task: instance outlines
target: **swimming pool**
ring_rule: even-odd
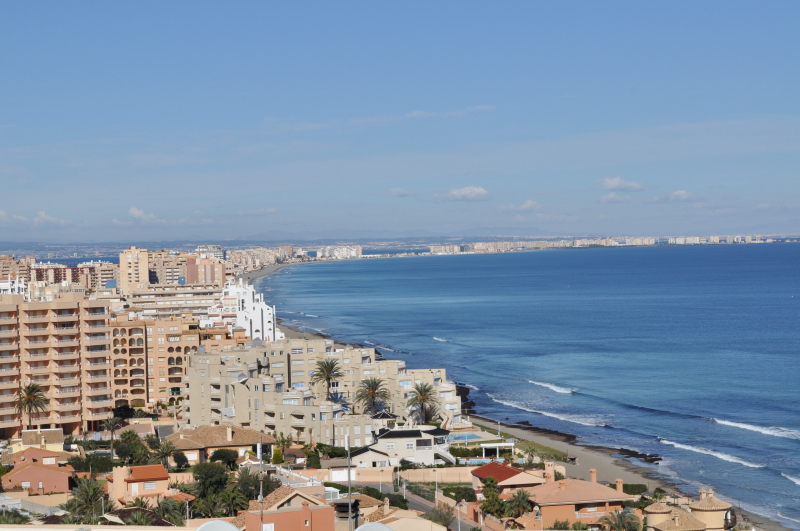
[[[480,437],[473,434],[450,434],[450,442],[461,442],[468,441],[476,439],[480,439]]]

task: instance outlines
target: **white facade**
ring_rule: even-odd
[[[229,333],[236,327],[243,328],[251,339],[271,342],[284,339],[284,334],[278,329],[275,314],[275,308],[266,304],[263,299],[263,295],[256,292],[252,285],[246,284],[241,280],[229,282],[222,291],[219,302],[208,309],[208,319],[201,319],[200,328],[206,328],[222,323],[228,326]]]

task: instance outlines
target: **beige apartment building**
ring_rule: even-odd
[[[177,284],[153,285],[141,290],[134,290],[128,297],[129,304],[142,309],[142,313],[145,318],[158,319],[177,317],[190,313],[196,318],[208,318],[208,308],[217,303],[223,291],[223,287],[214,283],[208,284],[181,285]]]
[[[144,290],[149,284],[149,280],[148,253],[146,249],[141,249],[134,247],[130,247],[120,253],[119,270],[119,277],[118,288],[123,295],[129,295],[135,290]]]
[[[0,432],[7,438],[18,436],[22,423],[43,429],[63,427],[64,433],[77,433],[97,427],[101,421],[111,416],[110,328],[107,302],[83,299],[83,293],[63,293],[50,301],[26,302],[21,294],[0,296]],[[21,420],[14,409],[14,401],[20,388],[30,383],[35,383],[41,386],[49,402],[47,410]]]
[[[190,358],[187,373],[189,388],[188,424],[217,424],[227,422],[288,436],[301,443],[323,443],[343,446],[345,435],[350,435],[354,447],[373,443],[371,432],[372,420],[368,415],[352,414],[352,408],[342,404],[352,404],[358,386],[362,379],[375,376],[384,380],[392,396],[388,409],[401,417],[408,417],[406,405],[410,391],[415,383],[425,382],[433,385],[438,392],[441,415],[447,417],[450,428],[466,425],[461,418],[460,399],[455,392],[455,385],[447,381],[444,370],[407,370],[403,361],[375,359],[374,349],[335,349],[332,340],[287,340],[262,344],[257,341],[243,347],[208,352],[203,348]],[[342,378],[331,386],[335,401],[327,401],[324,384],[312,384],[311,379],[317,360],[336,359],[341,366]]]
[[[30,264],[35,263],[35,259],[24,261],[17,261],[13,256],[5,255],[0,255],[0,279],[17,278],[26,279],[26,280],[30,278]]]

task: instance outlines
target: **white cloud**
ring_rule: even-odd
[[[244,211],[239,211],[237,215],[244,216],[258,216],[276,213],[278,209],[274,208],[259,208],[261,209],[256,209]],[[195,215],[200,215],[203,214],[199,211],[195,211]]]
[[[43,211],[38,211],[36,216],[33,221],[33,225],[37,227],[41,226],[50,225],[58,225],[62,226],[68,223],[66,220],[56,218],[48,215]]]
[[[395,187],[390,189],[387,193],[387,197],[409,197],[415,195],[414,193],[403,188]]]
[[[488,193],[484,188],[476,186],[468,186],[463,188],[453,189],[442,195],[433,196],[437,202],[446,201],[478,201],[488,199]]]
[[[627,191],[639,191],[644,189],[644,186],[640,183],[632,181],[628,181],[618,175],[617,177],[605,177],[599,180],[603,187],[608,190]]]
[[[506,212],[518,212],[523,211],[536,210],[540,208],[540,205],[535,201],[529,199],[523,203],[519,205],[510,204],[506,205],[501,205],[499,210]]]
[[[116,219],[112,219],[112,223],[118,225],[129,226],[135,224],[143,225],[152,224],[166,224],[165,220],[159,218],[154,214],[146,214],[143,210],[131,205],[128,214],[134,219],[131,221],[124,221]]]
[[[616,203],[627,202],[631,201],[631,197],[626,195],[619,195],[613,192],[609,192],[611,193],[605,195],[600,198],[600,202],[605,203]]]
[[[685,190],[678,190],[664,196],[660,196],[652,198],[650,202],[684,202],[689,201],[695,199],[695,196]]]

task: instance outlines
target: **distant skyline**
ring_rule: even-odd
[[[293,237],[355,238],[510,233],[537,235],[671,235],[800,233],[800,73],[795,66],[800,37],[795,27],[800,14],[798,3],[683,2],[658,5],[621,2],[598,4],[529,3],[267,4],[266,3],[52,3],[0,5],[0,241],[93,241],[289,239]]]

